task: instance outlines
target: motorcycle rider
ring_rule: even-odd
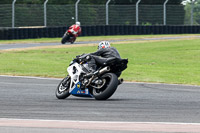
[[[73,35],[73,37],[72,41],[74,42],[76,40],[76,36],[77,38],[81,33],[81,29],[80,24],[81,26],[80,22],[77,21],[76,23],[69,27],[69,30],[71,30]]]
[[[107,41],[101,41],[98,46],[98,50],[96,52],[88,54],[90,56],[86,57],[87,59],[88,66],[90,69],[90,74],[96,71],[97,67],[97,60],[102,62],[106,62],[109,58],[117,58],[121,59],[120,55],[117,49],[113,47],[111,47],[110,43]]]
[[[117,49],[113,47],[111,47],[110,43],[107,41],[101,41],[98,46],[98,50],[96,52],[89,54],[91,55],[100,56],[102,58],[106,58],[104,59],[112,57],[121,58],[119,53]]]

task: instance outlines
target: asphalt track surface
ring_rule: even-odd
[[[69,133],[73,132],[80,133],[125,133],[129,132],[134,133],[190,133],[200,133],[200,86],[173,85],[144,83],[125,83],[119,86],[115,94],[108,101],[97,101],[93,99],[76,97],[72,96],[64,100],[58,100],[55,96],[55,90],[61,79],[38,78],[32,77],[20,77],[0,76],[0,133],[21,133],[25,132],[32,133],[53,133],[55,132],[60,133],[64,132]],[[34,43],[32,44],[0,44],[0,50],[3,50],[19,48],[26,48],[42,46],[60,45],[60,43]],[[180,37],[169,37],[138,39],[116,40],[111,40],[111,42],[119,41],[144,40],[174,40],[186,37],[182,36]],[[89,42],[77,42],[74,44],[98,43],[98,41],[91,41]],[[196,38],[200,38],[200,36],[192,36]]]
[[[55,90],[61,79],[56,79],[24,77],[18,77],[0,76],[0,132],[13,132],[11,131],[19,132],[23,131],[30,132],[54,132],[52,131],[61,132],[87,132],[91,133],[106,132],[110,133],[115,132],[125,132],[144,133],[157,132],[157,128],[149,129],[144,129],[150,125],[155,127],[160,124],[158,132],[182,132],[196,130],[192,132],[200,132],[200,86],[171,85],[163,84],[137,83],[125,83],[119,86],[115,94],[109,99],[105,101],[99,101],[89,98],[82,98],[71,96],[64,100],[58,100],[55,96]],[[184,127],[186,128],[188,125],[193,127],[180,131]],[[166,124],[173,124],[167,129]],[[137,124],[141,128],[141,124],[144,124],[141,129],[138,129]],[[175,130],[169,131],[170,128],[180,130]],[[33,123],[39,123],[34,126]],[[118,129],[118,127],[123,126],[122,128]],[[178,127],[174,127],[176,124]],[[162,125],[164,129],[162,130]]]

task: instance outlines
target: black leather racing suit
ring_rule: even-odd
[[[113,47],[109,47],[111,48],[103,48],[93,53],[88,54],[91,55],[91,58],[88,62],[89,67],[91,68],[90,70],[91,72],[95,71],[97,67],[97,63],[96,61],[97,59],[105,62],[108,58],[112,57],[119,58],[121,59],[120,55],[117,49]]]
[[[103,58],[108,58],[112,57],[121,58],[119,53],[117,49],[113,47],[109,47],[111,48],[103,48],[93,53],[91,53],[91,55],[100,56]]]

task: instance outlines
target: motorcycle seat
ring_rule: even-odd
[[[99,56],[93,56],[93,57],[95,60],[97,64],[97,65],[104,66],[108,64],[113,63],[115,62],[117,58],[113,57],[108,58],[104,58]]]
[[[121,59],[117,58],[117,60],[112,68],[116,70],[113,71],[117,71],[121,72],[127,68],[128,60],[129,59]]]

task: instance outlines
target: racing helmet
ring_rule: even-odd
[[[98,50],[99,50],[103,48],[110,48],[110,43],[107,41],[101,41],[98,46]]]
[[[81,25],[80,22],[78,22],[77,20],[76,25],[80,25],[79,26]]]

